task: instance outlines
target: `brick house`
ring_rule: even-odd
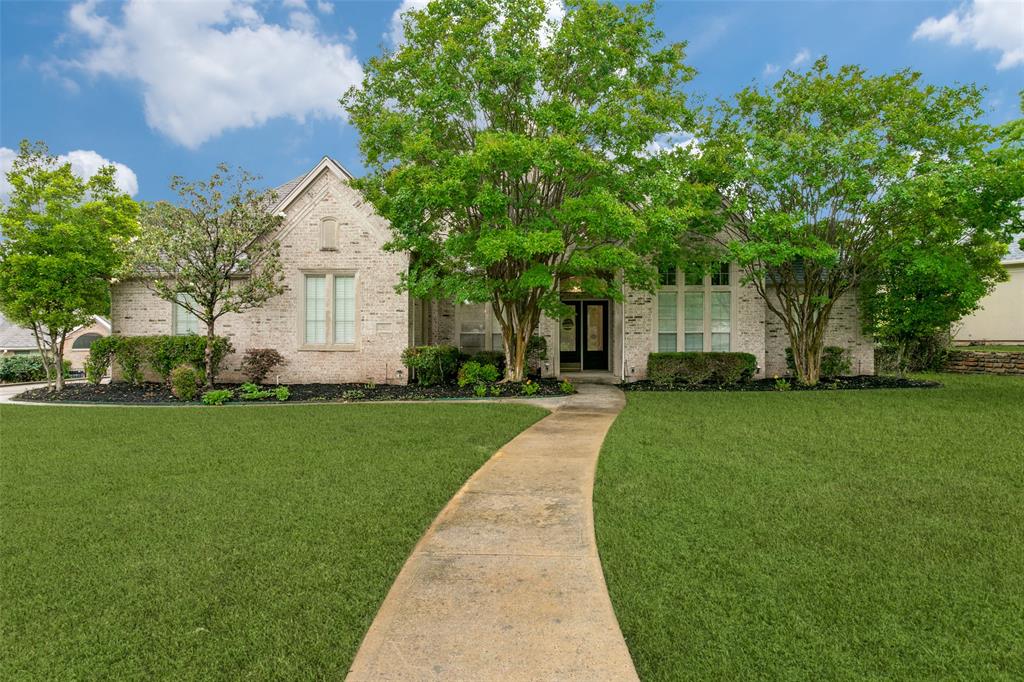
[[[404,382],[407,378],[400,353],[409,345],[448,343],[470,352],[501,349],[501,334],[488,304],[455,305],[451,302],[419,300],[395,291],[400,275],[408,266],[408,255],[383,250],[389,236],[388,224],[347,183],[353,177],[337,162],[327,156],[308,173],[278,188],[278,211],[285,217],[279,238],[286,281],[284,293],[257,310],[220,319],[217,332],[230,338],[236,350],[223,364],[222,379],[237,380],[241,356],[246,348],[275,347],[287,361],[271,379],[285,383],[340,382]],[[654,295],[625,287],[621,301],[585,299],[568,289],[563,299],[576,313],[560,321],[544,317],[537,332],[546,338],[549,350],[543,373],[553,377],[582,372],[627,380],[644,378],[648,353],[659,350],[740,351],[754,354],[763,375],[786,374],[784,349],[788,343],[783,330],[751,286],[740,285],[737,267],[723,263],[715,273],[694,280],[682,272],[663,273],[661,289]],[[179,307],[156,297],[139,280],[117,283],[112,292],[112,333],[119,335],[182,334],[201,332],[196,319]],[[851,298],[836,305],[826,343],[848,349],[855,373],[873,374],[873,345],[861,333],[856,302]]]

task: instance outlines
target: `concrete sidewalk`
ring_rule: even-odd
[[[576,396],[508,443],[477,472],[445,507],[409,557],[358,651],[347,679],[352,682],[371,680],[616,680],[638,679],[611,606],[595,544],[591,498],[597,457],[607,430],[625,403],[621,390],[610,386],[581,385]]]

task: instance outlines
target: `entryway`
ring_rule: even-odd
[[[560,321],[559,340],[559,363],[561,372],[608,371],[610,366],[609,341],[609,302],[605,300],[564,300],[563,303],[573,310]]]

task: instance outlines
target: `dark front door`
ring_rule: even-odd
[[[608,321],[608,301],[562,301],[573,310],[560,321],[560,335],[559,340],[560,364],[562,371],[607,370],[609,366],[608,344],[609,340]]]

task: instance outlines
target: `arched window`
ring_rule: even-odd
[[[88,333],[80,336],[75,339],[72,346],[72,350],[89,350],[94,341],[102,337],[101,335],[96,333]]]
[[[337,250],[338,236],[337,219],[330,217],[321,218],[320,229],[321,227],[321,250]]]

